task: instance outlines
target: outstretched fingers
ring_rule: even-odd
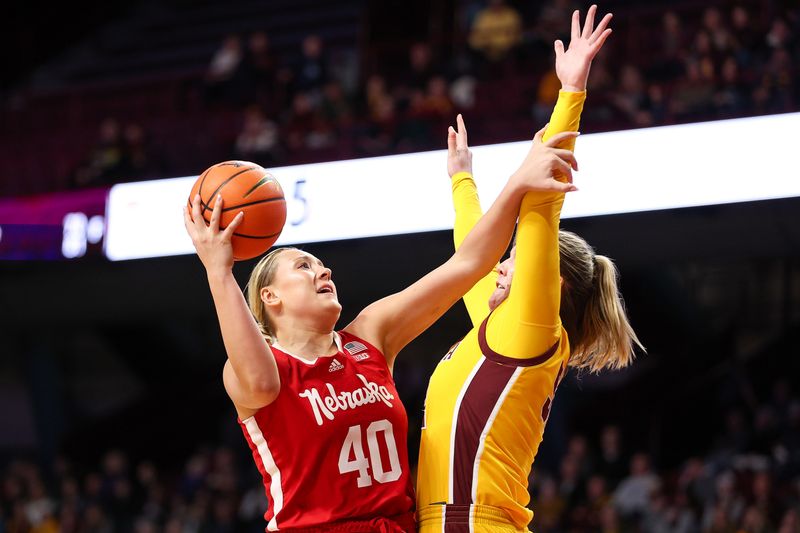
[[[585,39],[589,39],[593,32],[594,28],[594,22],[595,16],[597,9],[597,5],[593,4],[588,10],[586,18],[581,36]]]
[[[448,157],[453,157],[456,155],[457,135],[456,131],[454,130],[452,126],[449,126],[448,131],[447,141],[448,153]]]
[[[554,47],[557,61],[565,52],[564,43],[560,40],[556,40],[554,43]]]
[[[607,13],[603,18],[594,31],[588,37],[589,42],[592,43],[596,42],[602,35],[604,33],[613,17],[613,13]]]
[[[464,120],[463,121],[463,116],[459,113],[457,117],[458,134],[456,139],[457,143],[456,147],[458,151],[459,150],[466,150],[468,147],[468,140],[467,131]]]
[[[608,36],[612,33],[612,29],[606,29],[595,42],[591,44],[592,50],[593,55],[596,55],[602,47]]]
[[[572,15],[571,34],[571,39],[575,40],[579,39],[581,34],[580,21],[580,14],[579,10],[575,10]]]

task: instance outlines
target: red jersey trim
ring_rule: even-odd
[[[316,364],[320,358],[334,357],[343,352],[343,345],[341,339],[341,333],[334,331],[334,340],[337,347],[337,353],[328,355],[322,355],[318,356],[312,360],[306,359],[288,351],[276,342],[270,345],[270,349],[274,348],[278,350],[282,353],[299,361],[309,366],[312,366]]]
[[[244,433],[246,438],[251,446],[256,449],[258,454],[257,465],[262,475],[262,480],[267,475],[270,479],[270,485],[264,489],[268,488],[271,502],[269,508],[265,514],[265,519],[268,519],[267,531],[278,531],[277,521],[278,515],[283,507],[283,498],[282,477],[264,436],[254,417],[249,417],[242,425],[245,429]],[[268,516],[272,510],[272,517]]]

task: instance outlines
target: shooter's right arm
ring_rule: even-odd
[[[224,344],[228,357],[223,374],[226,390],[239,411],[256,410],[274,401],[280,391],[280,380],[276,361],[270,348],[260,331],[248,307],[241,290],[232,272],[233,259],[231,236],[241,222],[243,214],[239,214],[225,230],[219,231],[219,220],[222,207],[222,199],[218,198],[211,216],[210,226],[206,226],[200,211],[199,195],[193,201],[192,213],[184,209],[184,222],[199,256],[206,269],[208,281],[219,321]]]

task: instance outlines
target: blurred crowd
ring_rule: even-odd
[[[720,421],[720,429],[709,431],[714,422],[682,438],[701,451],[670,466],[658,466],[654,450],[634,449],[626,441],[625,426],[607,425],[594,435],[572,432],[553,471],[541,467],[538,458],[531,476],[531,506],[534,511],[533,530],[542,533],[572,532],[579,533],[800,533],[800,398],[793,395],[786,380],[775,382],[770,400],[751,407],[731,407]],[[203,446],[180,462],[159,465],[147,459],[132,460],[124,449],[108,450],[97,463],[81,465],[65,456],[43,467],[38,461],[14,460],[0,467],[0,533],[106,533],[117,532],[152,533],[263,532],[266,503],[263,486],[243,438],[240,444]],[[715,436],[706,448],[698,444],[710,434]]]
[[[800,533],[800,399],[791,396],[786,382],[778,382],[774,387],[772,400],[749,410],[731,408],[724,416],[724,424],[706,453],[686,458],[674,468],[659,468],[647,450],[627,450],[620,428],[612,425],[605,427],[593,443],[582,434],[572,434],[557,472],[549,472],[535,469],[532,475],[532,507],[535,511],[533,530],[542,533],[571,532],[644,533]],[[699,427],[696,433],[683,435],[688,440],[703,437]]]
[[[119,181],[153,179],[164,178],[170,169],[164,155],[154,147],[147,137],[144,127],[136,122],[124,124],[113,118],[108,118],[100,124],[97,141],[82,163],[76,170],[72,179],[73,185],[78,188],[82,187],[112,184]]]
[[[210,59],[204,77],[195,86],[205,113],[232,112],[236,117],[235,132],[218,147],[220,156],[252,160],[266,166],[359,157],[441,148],[455,113],[464,112],[478,142],[498,142],[523,139],[547,120],[560,86],[553,69],[553,41],[559,38],[569,43],[568,26],[573,8],[586,7],[569,0],[553,0],[530,6],[498,0],[462,0],[455,5],[453,43],[418,41],[409,44],[401,61],[382,61],[381,50],[360,50],[347,61],[335,61],[320,36],[310,35],[303,39],[300,52],[290,60],[275,54],[266,31],[228,35]],[[582,131],[601,131],[794,111],[800,101],[800,70],[795,59],[800,56],[800,6],[765,0],[703,7],[693,2],[668,7],[621,7],[612,25],[615,33],[593,65]],[[162,173],[197,173],[197,168],[181,168],[181,161],[170,160],[150,142],[140,123],[122,127],[111,117],[101,125],[97,144],[73,175],[73,186],[102,185],[124,176],[125,180],[147,179]]]
[[[152,461],[142,460],[133,465],[125,451],[117,449],[106,452],[99,463],[82,470],[65,458],[58,458],[50,471],[44,471],[33,462],[17,460],[4,469],[0,515],[0,531],[11,533],[49,533],[62,532],[101,533],[124,532],[148,533],[231,532],[264,532],[263,514],[267,508],[264,491],[257,481],[258,472],[243,465],[232,449],[221,447],[199,450],[187,459],[183,468],[158,468]]]

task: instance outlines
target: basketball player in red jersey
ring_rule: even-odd
[[[341,531],[388,532],[415,531],[414,500],[406,447],[407,417],[392,380],[393,361],[400,350],[429,326],[496,264],[509,242],[524,194],[531,190],[571,191],[573,185],[555,180],[555,173],[571,175],[572,155],[553,146],[574,134],[566,133],[546,143],[536,143],[490,209],[448,261],[406,289],[369,305],[342,331],[333,330],[342,310],[330,270],[318,259],[300,249],[282,248],[267,254],[256,266],[249,279],[247,302],[232,273],[233,257],[230,239],[243,217],[241,212],[225,230],[218,228],[223,199],[218,198],[208,227],[202,219],[199,195],[194,198],[191,213],[184,209],[184,222],[206,271],[228,357],[223,373],[224,385],[237,410],[240,424],[262,476],[269,503],[265,516],[268,531]]]

